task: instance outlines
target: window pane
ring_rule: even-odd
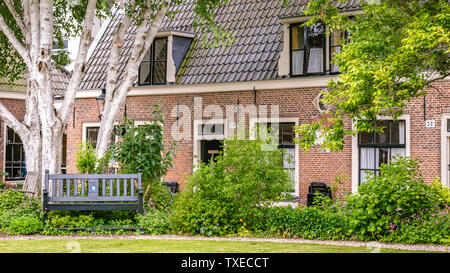
[[[8,128],[8,132],[7,130],[8,135],[7,142],[10,143],[14,143],[14,134],[15,134],[13,130]]]
[[[293,25],[291,31],[292,50],[297,50],[304,49],[304,27],[299,25]]]
[[[140,66],[139,73],[139,83],[142,84],[147,83],[145,84],[150,84],[151,82],[150,66],[150,62],[142,62]]]
[[[405,144],[405,123],[401,121],[402,122],[392,122],[391,125],[391,144]]]
[[[336,46],[334,47],[330,47],[331,54],[330,65],[330,71],[333,73],[339,72],[339,66],[336,65],[333,61],[335,57],[335,55],[341,51],[341,47],[340,46]]]
[[[143,61],[143,62],[148,61],[152,60],[151,59],[151,54],[152,48],[151,46],[144,56]]]
[[[166,65],[165,61],[163,62],[155,62],[154,65],[154,78],[153,83],[156,84],[162,84],[166,82]]]
[[[13,152],[12,161],[22,161],[22,146],[15,146],[17,145],[13,146]]]
[[[202,135],[223,135],[224,133],[224,124],[202,124],[200,125],[199,126],[199,134]]]
[[[377,144],[389,144],[390,130],[389,122],[387,121],[381,121],[377,123],[377,127],[383,127],[383,131],[381,132],[378,131],[374,133],[376,138],[375,140]]]
[[[368,179],[372,176],[374,172],[373,171],[365,170],[361,170],[360,173],[360,184],[365,183],[363,182],[367,182]]]
[[[325,39],[325,25],[319,22],[313,25],[307,29],[307,49],[308,47],[307,54],[307,63],[308,65],[306,73],[316,73],[323,72],[324,50],[325,42],[324,37]]]
[[[154,61],[166,61],[167,51],[167,39],[163,38],[165,39],[155,39],[154,42],[154,49],[155,56]]]
[[[295,124],[293,123],[283,123],[285,124],[281,124],[280,132],[281,136],[280,138],[281,144],[285,145],[289,144],[294,145],[294,128],[293,128]]]
[[[8,161],[12,161],[12,158],[13,146],[9,145],[6,145],[6,156],[5,160]]]
[[[363,169],[374,169],[375,167],[375,154],[374,156],[375,149],[373,148],[361,148],[360,151],[360,168]]]
[[[87,135],[86,133],[87,138],[87,142],[90,143],[95,149],[97,140],[98,132],[99,128],[97,127],[89,127],[91,128],[87,128]]]
[[[389,149],[387,148],[380,148],[375,150],[378,152],[376,153],[377,157],[377,165],[376,167],[378,170],[381,165],[382,164],[388,164],[389,162],[390,157],[389,156]]]
[[[364,131],[359,133],[359,143],[362,144],[372,144],[374,136],[373,137],[373,132],[364,132]]]
[[[391,161],[393,157],[398,156],[404,156],[402,157],[406,156],[406,149],[404,148],[392,148],[391,151]]]
[[[325,43],[324,39],[325,35],[325,26],[324,24],[319,22],[313,25],[307,29],[307,47],[310,48],[323,48]]]
[[[292,54],[292,74],[295,75],[299,75],[303,74],[304,56],[304,50],[300,50],[298,51],[293,51]]]

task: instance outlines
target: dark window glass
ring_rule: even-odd
[[[6,180],[23,180],[26,174],[25,155],[22,142],[19,136],[15,133],[13,129],[8,128],[7,131],[6,156],[5,154],[5,172],[7,172]]]
[[[199,127],[199,135],[223,135],[224,133],[224,124],[200,124]]]
[[[86,130],[86,141],[94,148],[96,148],[98,135],[99,129],[99,127],[87,127]]]
[[[97,144],[97,140],[99,131],[99,127],[87,127],[86,130],[86,141],[95,149]],[[110,145],[114,145],[116,141],[116,135],[114,132],[118,126],[113,127],[115,128],[112,134],[111,135]]]
[[[291,74],[294,75],[317,74],[325,73],[325,26],[321,21],[309,27],[296,24],[291,26]]]
[[[162,84],[166,83],[166,73],[167,51],[167,38],[155,38],[150,48],[144,57],[139,68],[139,84],[145,85],[154,84]]]

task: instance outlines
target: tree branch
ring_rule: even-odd
[[[27,33],[25,25],[23,21],[18,13],[15,9],[13,5],[10,0],[3,0],[14,19],[16,23],[20,29],[25,39],[27,40]]]
[[[127,94],[136,80],[138,68],[146,52],[150,47],[169,8],[171,1],[169,0],[164,0],[156,15],[152,20],[149,30],[147,32],[148,21],[145,19],[150,17],[152,11],[149,7],[144,7],[142,14],[144,19],[139,24],[137,28],[132,52],[129,60],[124,70],[122,80],[115,94],[109,109],[105,109],[101,122],[97,148],[98,156],[102,157],[105,155],[112,130],[114,121],[125,100]]]
[[[78,89],[84,70],[86,61],[87,53],[92,41],[92,33],[93,21],[95,16],[96,4],[96,0],[89,0],[86,11],[85,20],[84,20],[82,33],[80,39],[80,43],[77,55],[72,73],[64,99],[62,106],[58,112],[58,116],[64,125],[66,123],[69,116],[73,109],[75,101],[76,92]]]
[[[113,40],[111,46],[111,51],[107,70],[108,72],[106,81],[105,90],[106,91],[103,110],[101,114],[103,116],[105,112],[109,109],[112,102],[114,96],[114,92],[117,88],[118,68],[118,62],[122,52],[124,39],[132,21],[131,17],[125,14],[114,33]],[[130,2],[130,8],[135,8],[135,1],[134,0]]]
[[[21,139],[26,139],[29,132],[28,128],[22,123],[4,106],[2,102],[0,102],[0,116],[7,126],[11,128],[19,135]]]
[[[30,68],[31,68],[31,60],[29,55],[26,49],[25,48],[17,38],[13,32],[8,26],[5,21],[2,15],[0,13],[0,28],[1,30],[15,49],[17,52],[22,58],[26,65]]]

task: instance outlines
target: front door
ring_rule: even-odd
[[[208,163],[212,160],[214,161],[215,157],[219,154],[219,152],[223,150],[222,145],[223,145],[221,140],[201,140],[201,160],[202,162],[207,164]]]

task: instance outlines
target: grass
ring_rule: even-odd
[[[72,252],[91,253],[367,253],[374,252],[374,248],[327,245],[275,242],[235,241],[216,241],[194,240],[173,240],[151,239],[77,239],[72,239],[25,240],[0,240],[0,253],[68,253]],[[384,253],[400,253],[427,252],[425,251],[410,251],[384,248],[379,252]]]

